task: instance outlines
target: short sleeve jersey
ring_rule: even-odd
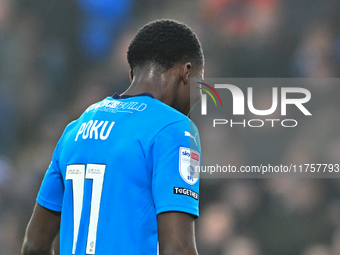
[[[121,97],[116,94],[92,105],[77,119],[67,126],[54,151],[51,163],[46,173],[37,198],[37,203],[50,210],[61,211],[60,248],[61,255],[76,254],[95,254],[99,255],[116,254],[157,254],[158,245],[157,222],[157,214],[169,211],[178,211],[198,216],[199,178],[196,168],[200,166],[201,156],[200,141],[197,128],[185,115],[147,94],[141,94],[133,97],[125,96]]]

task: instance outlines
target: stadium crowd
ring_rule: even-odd
[[[335,78],[340,75],[340,2],[335,0],[204,0],[183,2],[178,0],[95,0],[0,0],[0,239],[1,255],[13,255],[19,253],[25,229],[33,208],[40,184],[51,157],[54,147],[67,123],[78,117],[90,104],[116,92],[123,92],[129,84],[126,52],[130,41],[138,28],[149,21],[161,18],[174,18],[187,24],[199,35],[206,58],[205,77],[226,77]],[[199,253],[205,255],[340,255],[340,179],[294,179],[274,178],[270,179],[202,179],[200,191],[200,216],[197,221],[197,242]],[[237,136],[227,135],[217,142],[223,149],[212,156],[205,147],[209,145],[209,135],[201,130],[203,164],[214,161],[214,157],[224,159],[225,163],[245,162],[249,165],[259,163],[265,157],[278,164],[282,159],[303,163],[315,161],[339,164],[340,150],[339,87],[326,86],[318,90],[324,102],[321,109],[316,103],[310,106],[316,111],[322,111],[318,120],[307,123],[295,133],[289,135],[272,129],[263,129],[252,132],[240,132]],[[275,149],[268,146],[258,147],[259,142],[267,139],[277,140]],[[205,123],[196,123],[199,128]]]

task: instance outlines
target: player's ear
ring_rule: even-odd
[[[131,83],[133,80],[133,71],[131,68],[129,72],[129,77]]]
[[[185,85],[190,84],[190,75],[192,71],[192,66],[191,62],[186,62],[182,67],[182,76],[181,74],[183,82]]]

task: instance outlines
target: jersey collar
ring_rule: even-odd
[[[124,95],[120,96],[119,94],[115,93],[114,94],[112,97],[112,98],[117,99],[124,99],[133,97],[142,96],[147,96],[153,98],[155,97],[152,94],[148,93],[143,93],[135,95]]]

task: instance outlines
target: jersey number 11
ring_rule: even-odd
[[[87,240],[86,249],[86,254],[95,254],[97,230],[99,213],[103,184],[104,177],[106,165],[98,164],[87,164],[85,169],[85,164],[73,164],[67,166],[66,176],[65,180],[72,180],[73,198],[73,219],[74,223],[73,242],[72,254],[75,254],[76,247],[83,204],[84,192],[84,185],[85,179],[92,179],[93,181],[92,189],[91,206]]]

